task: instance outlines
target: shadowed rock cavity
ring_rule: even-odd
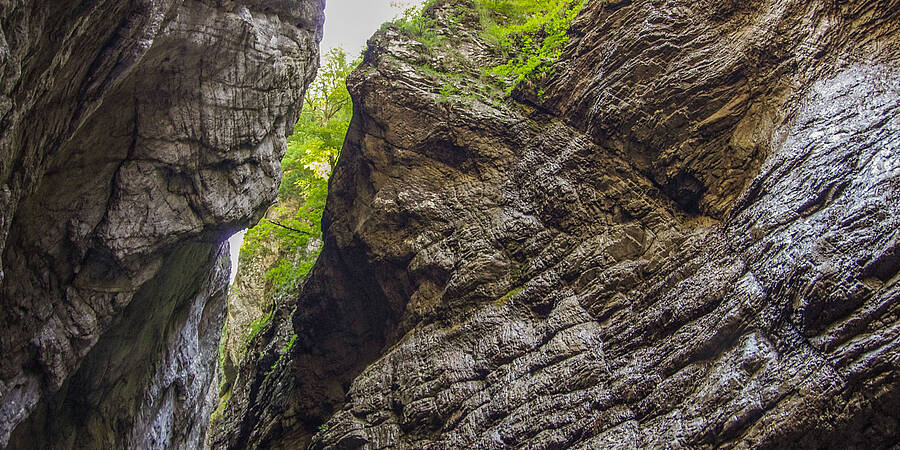
[[[331,184],[325,219],[325,248],[300,293],[279,311],[247,351],[224,422],[214,435],[215,447],[416,448],[889,447],[897,443],[900,405],[897,248],[900,226],[900,6],[897,1],[588,1],[570,31],[571,40],[551,76],[513,92],[519,103],[496,102],[496,90],[480,81],[480,69],[500,63],[480,39],[469,3],[446,1],[430,9],[449,45],[426,47],[389,26],[371,40],[363,63],[348,80],[356,113]],[[299,337],[286,355],[279,355],[292,332]],[[446,94],[445,83],[461,83],[460,94]]]
[[[215,351],[224,318],[224,295],[228,271],[227,250],[221,243],[233,232],[255,222],[275,197],[286,138],[297,118],[304,91],[316,72],[324,2],[316,0],[282,2],[167,0],[142,0],[129,2],[9,1],[0,4],[0,320],[3,331],[0,367],[0,447],[23,448],[196,448],[204,442],[208,417],[215,398]]]

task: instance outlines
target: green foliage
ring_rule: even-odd
[[[583,6],[586,0],[479,0],[482,20],[489,40],[497,43],[510,57],[508,62],[494,68],[494,73],[512,81],[507,93],[520,83],[550,72],[550,65],[558,59],[569,40],[567,32],[572,22]]]
[[[524,290],[524,286],[519,286],[511,290],[501,297],[495,300],[494,303],[498,306],[502,306],[506,304],[510,299],[514,297],[520,293]]]
[[[280,350],[278,359],[273,363],[268,372],[270,373],[275,370],[275,369],[280,362],[293,346],[297,338],[297,334],[292,334],[290,339],[287,341],[285,343]]]
[[[438,102],[446,102],[451,95],[456,95],[460,93],[460,88],[455,85],[448,82],[443,84],[439,92],[440,98],[439,96]]]
[[[335,165],[352,117],[352,101],[346,86],[346,78],[360,61],[348,61],[346,53],[340,47],[329,51],[326,55],[317,77],[306,93],[303,110],[292,135],[288,140],[288,148],[282,163],[284,176],[279,193],[280,197],[301,197],[327,180],[330,175],[331,169]]]
[[[232,392],[230,390],[220,397],[219,402],[215,410],[211,413],[210,418],[210,429],[213,430],[221,426],[224,422],[225,414],[227,410],[227,406],[232,396]]]
[[[437,3],[437,0],[428,0],[421,5],[410,7],[406,9],[401,16],[392,23],[401,33],[430,47],[436,44],[440,39],[436,32],[437,24],[435,20],[427,15],[425,11],[433,5]]]
[[[245,340],[244,339],[246,349],[246,344],[249,344],[258,333],[268,324],[272,317],[275,311],[269,311],[268,313],[251,323],[247,331],[247,336]]]
[[[288,142],[287,150],[282,162],[283,178],[278,197],[278,206],[269,216],[247,232],[241,250],[241,263],[245,264],[258,255],[273,254],[277,257],[275,264],[266,271],[266,278],[269,282],[268,296],[294,289],[311,270],[319,251],[306,251],[310,240],[321,237],[321,222],[328,191],[328,180],[339,156],[352,116],[352,102],[344,81],[359,61],[348,61],[346,53],[337,47],[326,54],[317,78],[306,92],[303,111]]]
[[[469,0],[481,26],[481,38],[494,47],[496,51],[506,62],[490,69],[490,75],[499,77],[505,81],[507,95],[520,83],[527,80],[537,80],[552,70],[551,66],[560,56],[569,39],[567,32],[586,0]],[[420,7],[407,9],[401,17],[392,23],[403,34],[426,45],[429,49],[445,41],[435,30],[440,26],[429,11],[437,4],[437,0],[430,0]],[[465,5],[460,4],[456,6],[456,13],[449,16],[447,26],[454,28],[460,26],[469,12]],[[442,90],[439,101],[446,101],[449,91]]]
[[[314,264],[317,254],[303,258],[303,257],[294,260],[290,260],[283,258],[279,260],[277,265],[267,271],[265,277],[275,286],[277,291],[285,291],[293,289],[297,287],[297,283],[303,279],[309,272]]]
[[[298,337],[297,334],[292,334],[291,337],[285,344],[280,351],[282,355],[288,352],[293,347],[294,343]]]
[[[278,194],[278,206],[246,234],[241,250],[239,264],[245,267],[251,263],[272,263],[267,269],[265,277],[268,281],[265,297],[270,297],[297,287],[311,269],[320,251],[309,246],[311,240],[321,238],[321,223],[328,191],[328,180],[336,163],[352,117],[352,102],[344,80],[359,61],[348,61],[346,53],[341,49],[334,49],[325,55],[318,76],[306,92],[303,110],[290,138],[282,165],[284,176]],[[252,322],[242,336],[240,350],[243,357],[251,341],[273,318],[275,311],[271,310]],[[219,406],[211,419],[212,427],[221,424],[222,416],[231,393],[230,387],[221,397]],[[279,358],[271,367],[270,371],[274,370],[281,359],[292,348],[297,336],[292,335],[282,348]],[[220,368],[225,366],[224,335],[219,348]],[[232,287],[231,295],[240,295],[237,289]]]

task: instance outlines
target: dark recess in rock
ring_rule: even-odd
[[[670,197],[686,212],[692,214],[700,213],[699,206],[706,188],[695,176],[688,172],[680,172],[672,178],[668,180],[662,190]]]

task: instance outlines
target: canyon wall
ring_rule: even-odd
[[[435,34],[418,40],[399,26],[386,26],[371,39],[363,62],[347,82],[354,99],[354,119],[331,183],[324,223],[325,247],[297,297],[283,304],[253,342],[239,371],[232,398],[212,441],[214,448],[646,448],[650,447],[889,448],[900,441],[900,303],[900,2],[894,0],[588,1],[570,28],[566,50],[545,77],[519,84],[510,101],[482,70],[505,62],[485,39],[471,1],[439,1],[425,9]]]
[[[316,74],[324,1],[195,0],[53,1],[7,0],[0,2],[0,296],[0,326],[3,330],[0,367],[0,448],[196,448],[204,443],[208,416],[216,403],[216,349],[224,320],[229,267],[226,237],[258,220],[275,197],[286,138],[298,116],[305,88]]]

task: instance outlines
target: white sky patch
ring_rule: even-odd
[[[350,59],[356,58],[366,47],[368,38],[378,30],[383,23],[399,16],[406,9],[421,4],[424,0],[326,0],[324,35],[320,46],[322,55],[332,48],[340,46],[344,49]],[[238,267],[238,259],[240,248],[247,230],[243,230],[229,238],[231,249],[231,272],[230,283],[233,283]]]
[[[329,49],[339,46],[343,47],[350,59],[356,58],[365,48],[367,40],[385,22],[399,16],[407,8],[421,4],[423,0],[326,0],[324,35],[321,45],[321,54],[326,54]]]
[[[229,238],[230,249],[231,269],[229,284],[233,283],[237,273],[238,267],[238,259],[242,242],[247,231],[246,229],[238,232]]]

